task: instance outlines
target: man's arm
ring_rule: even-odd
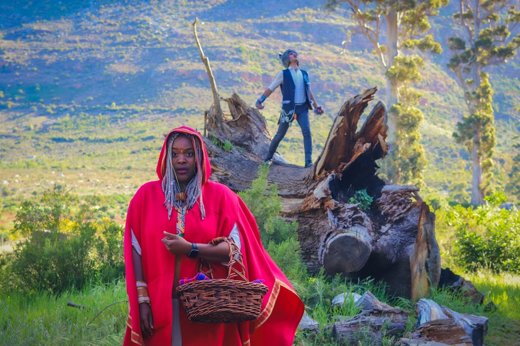
[[[268,86],[268,89],[267,87],[262,95],[263,96],[266,98],[268,98],[272,93],[271,89]]]
[[[315,99],[313,92],[310,90],[309,89],[311,99],[313,102],[314,108],[314,112],[319,115],[320,115],[324,113],[323,109],[319,105]]]
[[[316,100],[312,91],[311,89],[310,91],[310,95],[311,99],[313,102],[313,104],[315,109],[319,107],[319,105]]]
[[[277,87],[280,86],[283,80],[283,72],[281,71],[276,77],[272,84],[268,87],[256,102],[255,106],[259,109],[263,109],[264,107],[263,102],[264,102],[266,98],[268,98]]]

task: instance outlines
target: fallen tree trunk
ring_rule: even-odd
[[[288,218],[297,220],[299,224],[298,235],[302,251],[302,259],[311,271],[317,271],[324,267],[327,273],[333,275],[339,273],[352,278],[372,278],[385,281],[392,292],[400,296],[416,299],[423,297],[431,285],[438,282],[440,274],[440,253],[435,239],[434,222],[435,218],[414,187],[388,185],[376,175],[378,167],[376,160],[383,159],[389,150],[385,140],[387,135],[387,114],[381,101],[371,111],[362,127],[357,132],[358,122],[376,91],[374,87],[346,101],[335,118],[323,150],[312,167],[304,168],[274,160],[270,168],[268,179],[270,183],[276,183],[282,200],[282,214]],[[235,191],[241,191],[249,187],[268,150],[270,142],[265,120],[258,110],[248,106],[235,94],[227,100],[231,114],[218,117],[212,107],[208,112],[208,135],[205,139],[211,158],[213,172],[212,179],[228,186]],[[374,200],[368,208],[362,209],[359,204],[351,200],[357,192],[364,190]],[[234,146],[228,152],[222,148],[227,140]]]

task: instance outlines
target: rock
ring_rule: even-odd
[[[336,306],[341,306],[344,304],[345,300],[353,299],[354,303],[356,303],[361,297],[362,296],[356,293],[347,292],[341,294],[334,297],[331,303],[333,307]]]
[[[302,331],[319,331],[319,326],[318,322],[314,320],[305,312],[299,324],[299,325],[298,329]]]
[[[484,300],[484,295],[476,289],[476,287],[468,280],[466,280],[462,277],[454,273],[448,268],[444,269],[445,268],[441,269],[441,274],[439,283],[439,287],[452,289],[454,291],[462,291],[464,296],[470,299],[473,303],[478,304],[482,304]]]

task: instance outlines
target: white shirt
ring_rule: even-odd
[[[306,102],[305,88],[303,79],[303,75],[300,69],[295,69],[291,66],[288,68],[291,73],[295,86],[295,104],[302,104]],[[281,71],[276,77],[275,79],[269,87],[272,93],[276,88],[282,84],[283,80],[283,71]],[[309,84],[309,91],[310,89],[310,82]]]

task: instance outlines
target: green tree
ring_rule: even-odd
[[[412,184],[420,187],[424,187],[423,172],[427,164],[426,156],[422,145],[420,142],[422,137],[419,130],[419,126],[423,119],[423,115],[421,111],[417,106],[423,94],[412,88],[412,84],[421,80],[420,70],[424,65],[424,60],[415,55],[408,57],[396,57],[394,65],[387,71],[387,75],[401,86],[399,89],[400,101],[389,109],[389,113],[397,118],[396,129],[396,139],[393,145],[393,150],[390,154],[390,160],[384,164],[388,165],[385,170],[389,179],[394,182],[402,184]]]
[[[421,95],[410,86],[421,79],[419,70],[425,63],[417,52],[440,54],[442,50],[440,44],[434,41],[433,36],[425,34],[431,28],[427,18],[438,15],[438,8],[447,5],[448,0],[429,0],[397,2],[386,0],[381,1],[359,0],[328,0],[326,7],[331,10],[336,10],[343,2],[350,7],[355,24],[348,31],[345,47],[353,36],[359,34],[364,35],[372,44],[381,69],[386,77],[386,101],[389,112],[388,122],[389,130],[389,141],[394,144],[393,161],[386,170],[390,179],[396,183],[417,183],[422,184],[422,172],[427,164],[420,140],[421,138],[418,129],[423,118],[422,113],[417,107]]]
[[[471,156],[473,165],[471,204],[480,206],[484,201],[484,196],[489,187],[486,183],[490,177],[490,169],[492,165],[493,149],[496,144],[492,98],[493,93],[488,74],[484,72],[486,68],[506,63],[509,58],[513,57],[520,46],[520,35],[511,35],[511,31],[520,21],[520,12],[516,11],[514,5],[514,0],[458,0],[460,10],[454,14],[455,21],[459,24],[462,30],[460,36],[449,38],[449,47],[453,54],[448,65],[455,74],[464,92],[464,98],[468,113],[457,125],[457,129],[453,135],[458,143],[465,145]]]

